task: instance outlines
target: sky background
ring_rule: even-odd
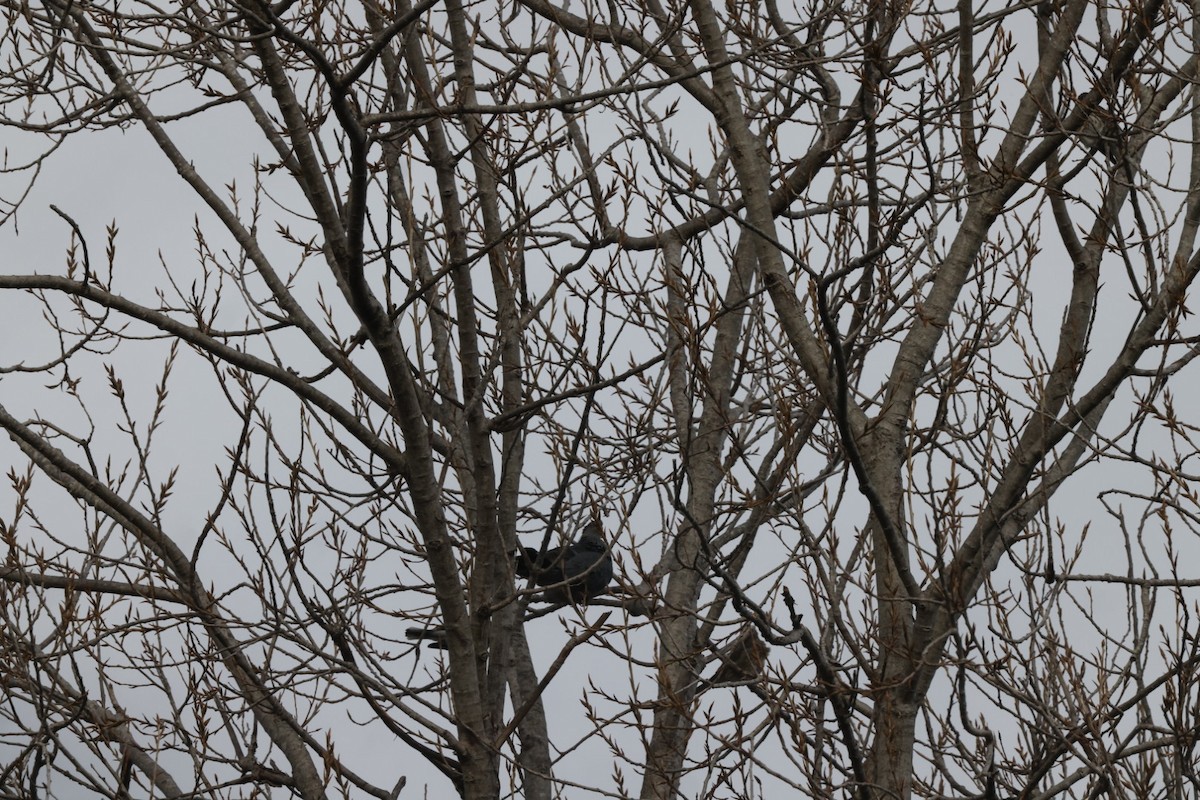
[[[223,258],[232,245],[140,129],[82,133],[68,139],[47,162],[18,214],[0,228],[5,273],[64,274],[71,227],[48,207],[53,203],[78,223],[90,249],[93,271],[104,272],[106,229],[117,228],[113,287],[151,305],[168,275],[184,293],[199,276],[195,226],[198,219],[208,250]],[[169,402],[152,463],[161,475],[178,467],[177,491],[164,516],[165,527],[190,550],[219,494],[217,470],[239,426],[208,366],[184,347],[171,377]],[[561,777],[615,791],[611,755],[579,704],[585,693],[605,715],[626,714],[620,706],[635,688],[642,700],[650,700],[655,688],[650,670],[629,667],[620,648],[649,663],[655,639],[632,618],[627,645],[617,631],[604,634],[618,654],[597,643],[583,644],[545,694],[554,744],[566,752]],[[40,415],[78,431],[96,423],[96,448],[119,465],[130,453],[104,369],[110,366],[123,382],[134,418],[144,419],[154,405],[154,388],[162,377],[163,340],[152,340],[72,362],[72,377],[80,381],[78,399],[49,385],[45,375],[10,372],[0,377],[1,402],[19,418]],[[1138,516],[1138,495],[1156,490],[1138,465],[1109,462],[1076,475],[1051,506],[1056,545],[1070,549],[1087,532],[1086,545],[1074,571],[1147,574],[1146,560],[1171,551],[1185,565],[1197,555],[1194,541],[1151,524],[1135,537],[1145,552],[1134,551],[1097,495],[1109,490],[1108,502]],[[172,134],[212,186],[234,187],[248,204],[254,179],[247,165],[262,144],[234,113],[220,110],[171,125]],[[336,707],[317,721],[337,731],[339,752],[370,778],[407,773],[410,787],[401,796],[418,796],[428,780],[431,797],[446,787],[443,779],[378,728],[360,729],[342,707]],[[1123,629],[1130,592],[1121,586],[1098,586],[1076,594],[1077,604],[1064,603],[1059,618],[1028,621],[1018,605],[973,610],[968,619],[984,631],[1001,616],[1016,627],[1058,624],[1070,632],[1072,647],[1087,651],[1099,646],[1099,629]],[[598,481],[574,487],[568,499],[570,521],[577,521],[589,500],[607,502],[605,523],[627,577],[631,576],[632,550],[651,565],[662,551],[662,532],[674,525],[648,497],[629,520],[616,513],[623,498],[596,496]],[[54,356],[57,345],[29,294],[0,293],[0,364],[34,364]],[[1030,325],[1052,349],[1071,270],[1044,219],[1045,235],[1027,276],[1035,313]],[[1104,295],[1092,349],[1110,353],[1126,338],[1131,304],[1122,265],[1114,260],[1103,265]],[[579,625],[611,609],[600,607],[550,615],[529,624],[537,666],[544,671]],[[708,120],[685,106],[669,127],[682,152],[701,155],[707,148]],[[331,286],[319,258],[303,263],[291,246],[267,234],[261,237],[280,266],[294,264],[300,284]],[[298,198],[283,180],[267,178],[262,231],[288,216]],[[52,500],[41,524],[64,531],[79,523],[79,513],[41,478],[34,497]],[[286,444],[298,450],[296,412],[283,394],[268,389],[263,401]],[[780,542],[759,547],[746,576],[771,575],[787,553],[786,525],[781,523]],[[799,647],[771,649],[771,667],[802,682],[813,678]],[[206,546],[201,564],[216,586],[238,575],[230,555],[218,546]],[[427,680],[440,674],[440,653],[420,648],[395,663]],[[661,349],[662,343],[625,330],[611,364],[621,366],[623,356]],[[700,703],[728,714],[733,701],[755,702],[745,688],[713,690]],[[1004,341],[992,350],[998,369],[1022,372],[1018,343]],[[866,506],[854,498],[842,505],[834,528],[857,530]],[[635,762],[642,756],[636,733],[617,722],[601,731],[618,739]],[[1119,431],[1129,416],[1131,392],[1124,390],[1105,420],[1106,431]],[[811,620],[822,619],[803,592],[803,566],[792,566],[788,584]],[[620,125],[597,114],[587,120],[598,151]],[[11,163],[29,148],[30,137],[7,130],[0,133]],[[531,473],[549,485],[557,475],[551,457],[531,454]],[[1017,31],[1009,75],[1029,61],[1030,38]],[[1166,177],[1176,177],[1184,162],[1169,160],[1165,149],[1149,161]],[[643,234],[646,208],[635,201],[621,221]],[[383,580],[408,581],[406,570],[385,562],[373,566]],[[815,531],[829,523],[815,497],[804,518]],[[1188,367],[1176,377],[1176,392],[1185,397],[1196,382],[1195,368]],[[0,177],[0,197],[12,199],[25,175]],[[1016,92],[1016,82],[1004,84],[991,121],[1003,128],[1005,92]],[[1156,625],[1171,626],[1177,610],[1164,600],[1153,617]],[[932,253],[941,250],[955,231],[952,216],[938,230]],[[992,583],[1022,583],[1018,571],[1006,561]],[[4,446],[0,466],[23,468],[23,460],[14,446]],[[279,337],[286,358],[307,358],[311,350]],[[643,270],[661,269],[651,254],[622,255]],[[1081,385],[1095,379],[1107,362],[1102,356],[1086,364]],[[244,306],[230,294],[226,323],[241,324]],[[894,352],[884,346],[872,363],[881,378]],[[824,465],[808,452],[798,471],[813,476]],[[1165,440],[1150,427],[1139,440],[1148,449]],[[12,504],[11,488],[0,489],[0,518]],[[636,765],[621,765],[629,787],[637,786]],[[771,593],[777,624],[787,624],[776,592]],[[408,621],[396,616],[390,634],[399,640]],[[977,695],[979,714],[1003,713]],[[710,243],[706,268],[719,263],[718,245]],[[781,785],[761,773],[764,797]],[[854,537],[832,537],[847,554]],[[935,689],[935,696],[947,694],[948,672]],[[349,319],[340,298],[334,304],[339,320]],[[1194,607],[1191,590],[1180,593],[1181,604]],[[765,753],[778,744],[770,736],[761,743]],[[226,522],[227,533],[237,542],[236,524]],[[396,611],[410,598],[398,593]],[[137,704],[137,691],[122,702]],[[611,622],[625,625],[622,611]],[[359,360],[375,373],[371,359]]]

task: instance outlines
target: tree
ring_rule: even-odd
[[[0,400],[9,482],[2,520],[4,797],[399,797],[410,779],[469,798],[607,795],[748,797],[792,787],[814,797],[1183,796],[1192,791],[1200,627],[1195,619],[1195,413],[1172,392],[1198,351],[1187,296],[1200,266],[1200,114],[1195,93],[1200,24],[1194,8],[1166,3],[865,4],[485,2],[144,4],[1,0],[6,246],[53,201],[58,225],[33,243],[42,265],[7,262],[0,284],[9,319]],[[154,219],[73,205],[73,189],[46,177],[74,146],[100,160],[121,131],[139,151],[123,170],[173,170]],[[609,595],[564,608],[513,571],[517,544],[547,550],[598,519],[618,565]],[[165,231],[170,214],[195,215],[187,251]]]

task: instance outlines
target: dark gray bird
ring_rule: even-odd
[[[606,589],[613,575],[611,554],[599,524],[594,521],[588,524],[575,542],[540,553],[537,548],[524,547],[517,549],[515,566],[516,574],[523,578],[532,578],[538,586],[549,587],[545,594],[548,601],[556,603],[587,603]]]
[[[704,688],[723,683],[743,683],[757,678],[763,673],[767,652],[767,645],[762,641],[753,625],[746,625],[733,642],[718,652],[719,667],[710,679],[700,681],[700,687]]]

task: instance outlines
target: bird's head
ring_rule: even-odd
[[[586,526],[577,541],[577,545],[585,549],[599,552],[607,549],[607,545],[603,531],[598,522],[593,521]]]

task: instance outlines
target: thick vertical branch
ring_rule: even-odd
[[[672,544],[675,568],[668,577],[662,606],[666,614],[659,618],[659,645],[656,665],[659,673],[659,693],[640,797],[646,800],[676,796],[693,724],[690,707],[695,688],[698,663],[697,617],[699,593],[709,572],[706,555],[710,550],[716,491],[724,473],[720,456],[728,435],[732,384],[755,261],[755,248],[745,240],[736,250],[724,299],[725,314],[720,318],[708,368],[702,372],[688,358],[689,348],[684,346],[683,335],[693,324],[685,318],[686,310],[682,252],[678,240],[668,239],[664,260],[671,318],[668,345],[671,349],[670,380],[676,431],[686,436],[680,442],[688,491],[682,522]],[[703,392],[702,411],[697,425],[690,424],[695,400],[689,396],[692,385]]]
[[[504,602],[515,590],[510,556],[517,544],[515,535],[524,461],[524,430],[519,426],[500,433],[500,476],[498,481],[493,457],[490,425],[484,413],[484,375],[490,374],[493,361],[480,355],[480,363],[468,369],[479,371],[472,386],[466,379],[468,368],[464,367],[464,398],[477,497],[477,562],[471,585],[472,602],[480,609],[498,608],[480,639],[491,656],[485,692],[490,706],[497,711],[490,723],[493,731],[499,729],[506,690],[521,675],[533,673],[532,657],[525,636],[518,635],[524,604]],[[516,288],[522,282],[520,257],[511,258],[501,213],[499,176],[508,170],[496,161],[489,144],[489,130],[478,114],[468,113],[461,117],[471,156],[496,307],[501,414],[519,407],[525,400],[525,380],[522,352],[522,328]],[[525,796],[533,800],[549,800],[551,763],[544,708],[540,696],[521,722],[521,759]],[[469,106],[478,103],[473,69],[476,62],[465,10],[458,0],[446,3],[459,94]],[[465,264],[454,280],[458,296],[476,303],[469,266]],[[460,320],[465,311],[460,302]]]

